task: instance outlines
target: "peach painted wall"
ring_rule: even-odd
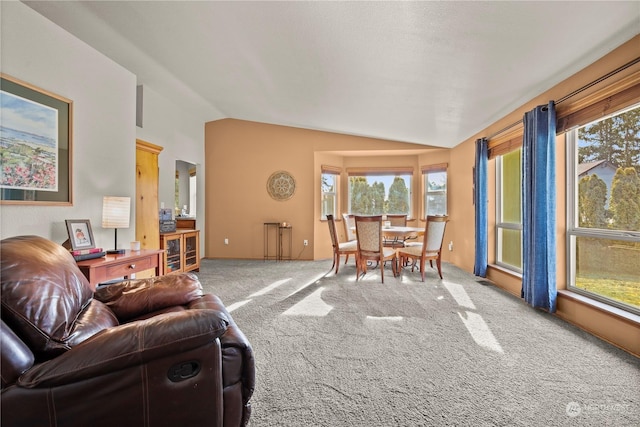
[[[399,150],[428,151],[426,146],[403,143],[231,119],[208,122],[205,126],[205,182],[207,190],[205,205],[206,229],[204,233],[206,258],[262,259],[264,252],[263,222],[289,222],[293,226],[292,259],[318,259],[331,258],[331,248],[326,223],[319,220],[320,168],[322,164],[343,163],[336,166],[358,163],[357,153],[379,159],[378,166],[417,166],[417,157],[405,156],[395,159]],[[278,170],[286,170],[296,179],[296,190],[294,196],[286,201],[275,201],[268,195],[266,186],[269,175]],[[303,247],[304,239],[309,240],[309,246]],[[224,238],[229,239],[229,245],[224,244]]]
[[[473,202],[473,168],[475,161],[475,149],[473,144],[465,143],[451,149],[449,155],[450,159],[448,167],[448,212],[450,221],[447,226],[447,231],[444,244],[444,255],[448,254],[449,261],[468,272],[473,272],[475,247],[475,218]],[[448,244],[453,241],[453,251],[448,252]]]

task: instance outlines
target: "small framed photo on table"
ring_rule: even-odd
[[[69,237],[69,240],[72,250],[90,249],[95,248],[95,242],[91,227],[90,221],[87,218],[82,220],[65,220],[66,225]]]

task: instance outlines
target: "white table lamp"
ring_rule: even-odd
[[[117,244],[117,228],[129,228],[130,224],[130,197],[125,197],[105,196],[103,199],[102,224],[102,228],[113,228],[115,231],[115,236],[114,249],[106,252],[110,254],[121,254],[125,253],[125,249],[118,249]]]

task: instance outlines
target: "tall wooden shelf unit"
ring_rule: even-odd
[[[198,271],[200,267],[200,253],[199,230],[185,229],[178,229],[174,232],[160,233],[160,246],[164,251],[164,270],[165,274],[179,272]]]

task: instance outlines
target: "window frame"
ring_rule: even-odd
[[[320,220],[327,220],[327,214],[330,214],[337,218],[337,212],[339,212],[339,202],[340,182],[341,168],[326,165],[322,165],[321,170],[321,183],[320,188],[321,192],[320,203]],[[334,177],[334,192],[327,192],[323,191],[323,180],[325,175],[330,175]],[[333,199],[333,205],[334,209],[333,212],[325,212],[325,195],[330,195]]]
[[[578,216],[578,191],[580,179],[578,175],[578,129],[620,114],[627,110],[640,107],[640,104],[626,108],[622,108],[605,116],[600,117],[578,126],[573,127],[565,132],[566,177],[566,286],[568,290],[622,310],[640,315],[640,309],[633,306],[598,293],[587,290],[576,286],[577,264],[577,239],[582,237],[606,240],[615,240],[635,242],[640,242],[640,231],[580,227]]]
[[[514,272],[522,276],[523,255],[522,244],[522,233],[523,229],[522,222],[522,195],[520,191],[520,222],[516,223],[503,221],[503,188],[502,184],[503,178],[503,156],[520,150],[520,163],[522,163],[521,145],[511,145],[512,150],[503,152],[495,155],[496,169],[495,167],[496,183],[496,206],[495,211],[496,215],[495,222],[495,264],[503,268]],[[517,230],[520,234],[520,267],[507,263],[503,261],[502,251],[503,247],[501,233],[502,230]],[[520,182],[520,190],[522,187],[522,182]]]
[[[439,163],[441,164],[426,165],[421,168],[421,175],[423,188],[422,197],[422,211],[423,213],[422,218],[426,218],[430,214],[428,208],[428,195],[444,195],[444,212],[432,213],[435,215],[448,215],[448,163]],[[427,180],[429,174],[434,173],[440,173],[445,172],[445,186],[444,191],[429,191],[429,188]]]
[[[347,175],[348,179],[347,188],[347,194],[348,214],[354,214],[351,205],[351,184],[350,182],[352,177],[369,177],[374,176],[379,177],[383,176],[400,177],[407,176],[409,177],[408,200],[408,205],[407,220],[411,220],[414,218],[413,213],[414,206],[413,199],[414,167],[370,167],[366,168],[347,168]],[[388,192],[389,188],[384,189]],[[401,214],[405,212],[400,212]]]

